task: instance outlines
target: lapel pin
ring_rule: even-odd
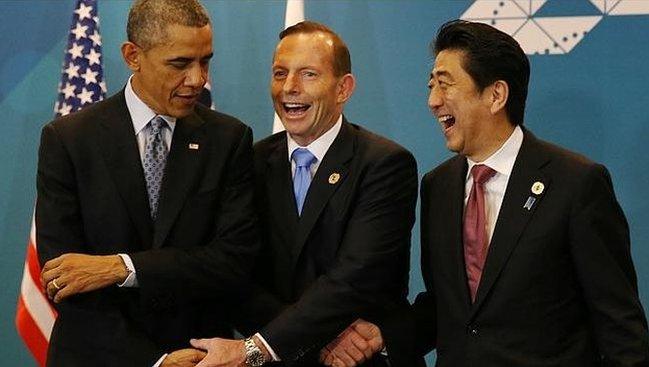
[[[198,150],[199,148],[199,144],[197,143],[189,143],[188,148],[191,150]]]
[[[536,198],[529,196],[523,207],[523,208],[528,210],[529,211],[530,211],[532,207],[536,200]]]
[[[340,174],[335,172],[331,174],[328,179],[329,184],[333,185],[337,183],[338,182],[340,178]]]
[[[543,183],[539,181],[537,181],[532,185],[531,190],[531,192],[535,195],[539,195],[543,193],[545,187]]]

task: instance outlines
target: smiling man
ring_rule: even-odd
[[[189,338],[199,336],[231,336],[231,329],[223,318],[223,304],[242,288],[257,250],[253,203],[251,130],[236,119],[195,104],[206,82],[212,52],[212,31],[207,13],[196,0],[138,0],[130,9],[127,28],[128,40],[122,47],[122,55],[132,74],[124,89],[113,96],[82,111],[54,121],[45,126],[42,133],[37,177],[38,197],[36,212],[38,251],[43,268],[42,279],[48,294],[56,304],[58,315],[51,337],[47,366],[190,366],[199,361],[205,354],[189,347]]]
[[[408,151],[396,144],[348,121],[343,114],[344,106],[352,95],[355,85],[349,52],[343,40],[326,26],[312,22],[303,22],[282,31],[273,59],[270,89],[275,109],[286,129],[255,144],[255,184],[263,247],[255,269],[258,286],[251,299],[242,305],[242,330],[253,337],[241,342],[218,339],[193,341],[193,345],[210,352],[198,366],[257,366],[272,360],[296,366],[317,366],[320,350],[359,318],[376,322],[393,309],[406,305],[409,264],[410,234],[414,219],[417,183],[416,162]],[[378,344],[366,343],[362,337],[364,323],[360,321],[344,333],[360,343],[343,348],[335,339],[327,348],[333,352],[331,362],[363,361],[375,351]],[[377,354],[366,366],[385,366],[385,356]]]
[[[397,357],[414,350],[421,355],[436,348],[438,367],[557,367],[649,367],[649,346],[646,319],[638,297],[636,276],[631,258],[628,224],[614,194],[611,178],[605,167],[577,154],[536,138],[523,124],[530,68],[527,56],[512,37],[486,24],[453,20],[442,26],[434,43],[435,64],[430,75],[428,104],[444,135],[447,147],[457,155],[424,175],[421,191],[421,212],[422,270],[426,291],[418,295],[411,311],[399,314],[396,323],[408,324],[409,333],[395,334],[388,325],[380,325],[383,336]],[[392,366],[410,366],[400,362]]]

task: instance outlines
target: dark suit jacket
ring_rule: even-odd
[[[409,152],[395,143],[345,121],[314,176],[308,192],[301,217],[297,215],[285,132],[273,135],[255,144],[255,178],[263,245],[256,278],[262,287],[257,290],[247,319],[249,332],[259,331],[284,362],[291,363],[308,354],[317,355],[319,349],[332,340],[358,317],[374,321],[389,310],[406,303],[409,266],[410,239],[417,193],[417,179],[416,162]],[[305,356],[296,364],[313,365],[313,359]]]
[[[59,314],[52,333],[48,355],[48,366],[152,366],[163,353],[188,346],[189,337],[224,335],[232,334],[221,316],[220,307],[248,276],[250,259],[256,252],[256,236],[253,204],[251,130],[236,119],[199,106],[189,116],[177,120],[162,186],[157,220],[154,224],[150,217],[142,167],[132,123],[121,92],[111,98],[48,124],[43,129],[40,148],[37,180],[38,194],[36,213],[38,251],[41,263],[65,253],[108,254],[129,253],[136,268],[139,288],[120,288],[116,286],[75,296],[57,306]],[[188,149],[190,143],[198,144],[200,149]]]
[[[433,346],[437,348],[437,367],[563,366],[568,367],[619,366],[649,366],[649,347],[646,320],[637,292],[636,276],[631,259],[628,225],[614,194],[610,176],[604,167],[576,154],[537,139],[526,130],[523,143],[515,162],[494,231],[475,303],[471,304],[463,259],[462,230],[463,202],[467,163],[464,157],[456,156],[427,174],[422,182],[422,271],[427,291],[418,296],[414,306],[417,347],[422,353]],[[546,186],[541,194],[532,194],[531,187],[537,180]],[[523,207],[529,197],[536,198],[530,210]]]

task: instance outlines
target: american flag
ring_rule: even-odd
[[[97,10],[97,0],[78,0],[72,18],[72,23],[62,69],[62,75],[58,90],[58,98],[54,107],[55,116],[59,117],[79,110],[87,105],[105,99],[106,85],[103,77],[101,43],[101,37],[99,31],[99,20]],[[49,302],[40,283],[40,270],[36,249],[35,223],[33,218],[32,222],[20,294],[18,301],[16,317],[16,327],[26,345],[40,366],[45,366],[49,339],[57,314]]]

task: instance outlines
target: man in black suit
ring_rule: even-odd
[[[127,27],[128,39],[122,46],[123,57],[133,74],[124,89],[115,95],[82,111],[51,122],[43,128],[38,165],[38,198],[36,212],[38,250],[43,269],[42,280],[58,311],[48,350],[48,366],[193,366],[205,353],[187,347],[191,336],[232,335],[231,329],[222,318],[224,300],[233,298],[249,275],[251,261],[256,255],[256,228],[253,203],[251,130],[236,119],[196,104],[207,78],[212,49],[211,25],[206,10],[195,0],[139,0],[131,8]]]
[[[197,366],[234,366],[245,362],[249,366],[257,366],[271,360],[302,366],[317,365],[318,351],[352,323],[362,331],[363,322],[356,319],[376,321],[392,310],[406,305],[411,227],[414,222],[417,182],[416,164],[412,155],[399,145],[347,121],[342,112],[354,89],[355,82],[348,49],[338,35],[323,25],[312,22],[302,22],[282,32],[273,59],[271,89],[275,109],[286,129],[255,144],[255,184],[263,247],[255,272],[259,287],[253,290],[253,298],[241,306],[245,319],[241,329],[247,334],[258,332],[244,343],[219,339],[193,341],[192,345],[209,351],[208,356]],[[328,347],[341,353],[332,355],[332,360],[361,360],[377,346],[366,344],[353,327],[347,333],[361,344],[341,348],[335,340]],[[384,365],[384,357],[378,354],[368,365]]]
[[[452,21],[441,28],[434,44],[435,64],[430,76],[429,107],[440,123],[449,149],[459,154],[428,173],[423,179],[421,194],[422,272],[426,287],[414,303],[409,326],[411,339],[395,336],[390,325],[380,325],[389,347],[392,343],[424,353],[435,347],[437,351],[437,366],[522,366],[584,366],[649,366],[649,346],[646,319],[638,297],[636,277],[631,258],[628,224],[614,194],[611,178],[605,167],[577,154],[538,139],[522,126],[530,66],[527,58],[515,39],[486,24]]]

